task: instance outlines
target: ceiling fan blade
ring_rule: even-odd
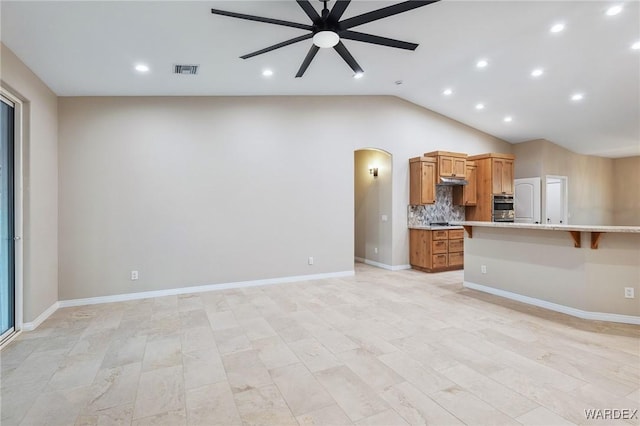
[[[345,10],[349,5],[351,0],[337,0],[331,11],[327,20],[330,22],[338,22],[341,18]]]
[[[299,69],[295,77],[297,78],[302,77],[305,72],[313,59],[317,53],[319,49],[316,45],[312,45],[302,64]]]
[[[310,25],[303,24],[287,21],[263,17],[232,12],[215,9],[211,9],[211,13],[214,14],[226,16],[236,18],[260,22],[284,26],[302,29],[312,31],[313,27]]]
[[[313,34],[311,33],[301,36],[282,42],[260,50],[241,56],[242,59],[246,59],[265,53],[275,50],[279,48],[283,47],[308,39],[312,38]]]
[[[356,61],[347,49],[342,42],[339,42],[334,48],[351,68],[355,73],[363,73],[363,70]]]
[[[315,22],[321,18],[315,9],[308,0],[296,0],[299,5],[313,22]]]
[[[338,33],[340,38],[358,41],[391,47],[409,50],[415,50],[419,45],[415,43],[406,42],[388,38],[353,31],[347,30]]]
[[[345,30],[353,27],[381,19],[397,14],[428,5],[436,2],[440,0],[411,0],[389,6],[353,17],[340,22],[340,28]]]

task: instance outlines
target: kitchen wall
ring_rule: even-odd
[[[354,151],[355,215],[355,246],[354,255],[359,261],[368,262],[375,262],[391,269],[392,261],[392,214],[392,159],[390,155],[383,151],[372,149]],[[369,171],[369,164],[378,167],[378,176],[374,177]],[[386,216],[386,221],[382,220],[382,215]]]
[[[392,153],[391,266],[408,265],[407,207],[408,203],[408,158],[439,149],[476,154],[486,152],[510,152],[512,145],[396,97],[325,97],[88,97],[59,99],[60,233],[60,300],[209,284],[352,271],[354,252],[354,150],[374,147]],[[129,281],[129,270],[140,270],[140,281]],[[307,256],[314,256],[315,265],[307,265]]]
[[[516,156],[514,178],[520,178],[542,176],[541,194],[542,202],[541,208],[544,216],[546,198],[544,179],[546,175],[568,176],[568,196],[569,224],[599,225],[614,225],[614,197],[613,192],[614,182],[613,177],[614,163],[613,159],[577,154],[546,140],[541,139],[513,145],[513,152]]]
[[[616,159],[613,162],[613,186],[614,208],[614,224],[619,225],[640,226],[640,156]]]
[[[23,157],[22,161],[23,183],[23,229],[22,242],[24,261],[23,289],[24,305],[23,318],[25,322],[31,322],[58,300],[58,123],[57,96],[8,49],[0,43],[0,74],[2,87],[23,101]]]

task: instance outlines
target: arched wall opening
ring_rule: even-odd
[[[392,253],[393,240],[392,235],[393,222],[392,211],[392,155],[385,151],[373,148],[366,148],[354,151],[354,258],[356,262],[360,262],[387,269],[392,269],[393,260]]]

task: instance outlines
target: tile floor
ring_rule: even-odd
[[[61,309],[33,332],[24,333],[1,352],[1,425],[185,425],[360,425],[453,424],[494,425],[638,424],[639,420],[587,420],[584,409],[640,409],[640,327],[585,321],[462,288],[462,271],[432,274],[410,271],[390,272],[357,263],[355,277],[324,280]]]

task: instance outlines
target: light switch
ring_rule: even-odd
[[[381,221],[383,222],[387,222],[388,220],[388,216],[386,215],[381,215]]]

